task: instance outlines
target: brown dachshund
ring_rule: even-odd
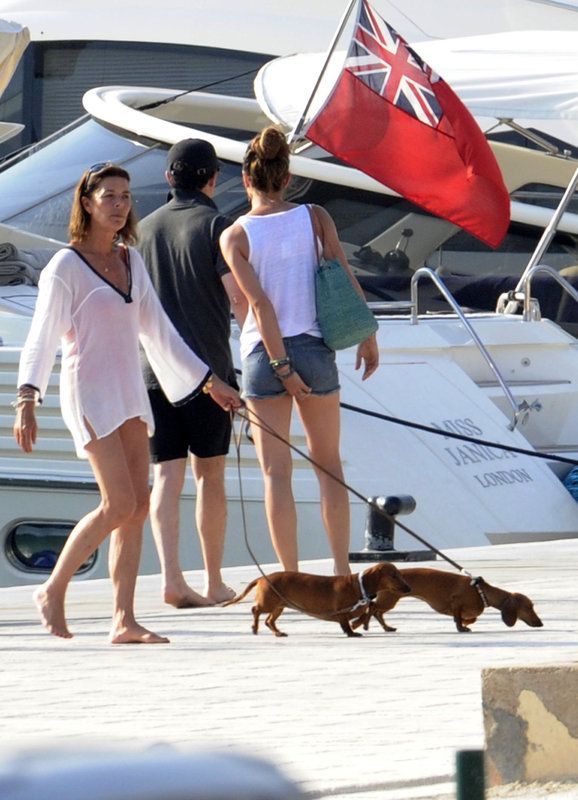
[[[258,633],[259,618],[262,613],[268,613],[265,623],[275,636],[281,637],[288,636],[277,628],[276,621],[286,606],[321,619],[338,622],[348,637],[362,636],[353,631],[349,623],[350,619],[359,617],[362,607],[368,607],[371,600],[381,591],[397,598],[411,590],[401,576],[400,572],[393,564],[382,562],[366,569],[361,573],[348,576],[325,576],[296,572],[278,572],[253,580],[239,595],[222,605],[226,606],[242,601],[256,586],[255,603],[252,609],[254,621],[252,628],[254,634]]]
[[[402,596],[411,596],[421,599],[436,611],[442,614],[452,616],[459,632],[470,632],[469,625],[473,624],[488,605],[500,610],[503,622],[511,628],[519,618],[530,627],[542,627],[543,623],[534,610],[532,601],[523,594],[509,592],[491,585],[481,578],[475,579],[477,585],[473,585],[470,577],[460,574],[427,568],[408,568],[400,571],[402,578],[411,587],[411,593],[402,595],[390,590],[380,590],[372,603],[352,624],[354,628],[363,624],[366,631],[372,616],[376,618],[385,631],[396,631],[384,622],[383,614],[393,608]]]

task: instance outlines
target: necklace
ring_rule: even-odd
[[[105,264],[103,267],[103,271],[106,273],[109,273],[111,268],[111,267]],[[110,259],[111,256],[114,256],[114,251],[110,251],[112,252],[106,256],[107,260]]]

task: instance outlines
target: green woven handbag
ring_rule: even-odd
[[[364,300],[355,289],[350,278],[337,259],[326,259],[318,250],[312,209],[308,206],[311,220],[317,263],[315,274],[315,291],[317,319],[324,341],[328,347],[334,350],[344,349],[359,344],[378,330],[378,323]]]

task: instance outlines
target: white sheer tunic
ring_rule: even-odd
[[[128,419],[137,417],[146,422],[150,436],[154,431],[154,421],[140,366],[139,340],[167,397],[175,404],[187,401],[201,388],[210,373],[209,369],[184,342],[165,313],[155,292],[141,257],[135,249],[129,247],[129,294],[125,295],[109,283],[72,249],[64,249],[57,252],[41,273],[37,303],[30,330],[21,357],[17,385],[30,384],[39,389],[41,398],[45,394],[57,349],[61,344],[62,358],[60,389],[62,416],[73,437],[78,457],[87,458],[85,447],[91,439],[87,423],[99,439],[110,434]]]

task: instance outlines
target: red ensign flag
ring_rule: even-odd
[[[510,222],[510,204],[509,195],[493,152],[474,118],[451,89],[374,10],[366,0],[360,0],[357,20],[344,68],[332,92],[323,106],[303,132],[306,137],[346,163],[359,169],[426,210],[457,225],[494,248],[502,241]]]

